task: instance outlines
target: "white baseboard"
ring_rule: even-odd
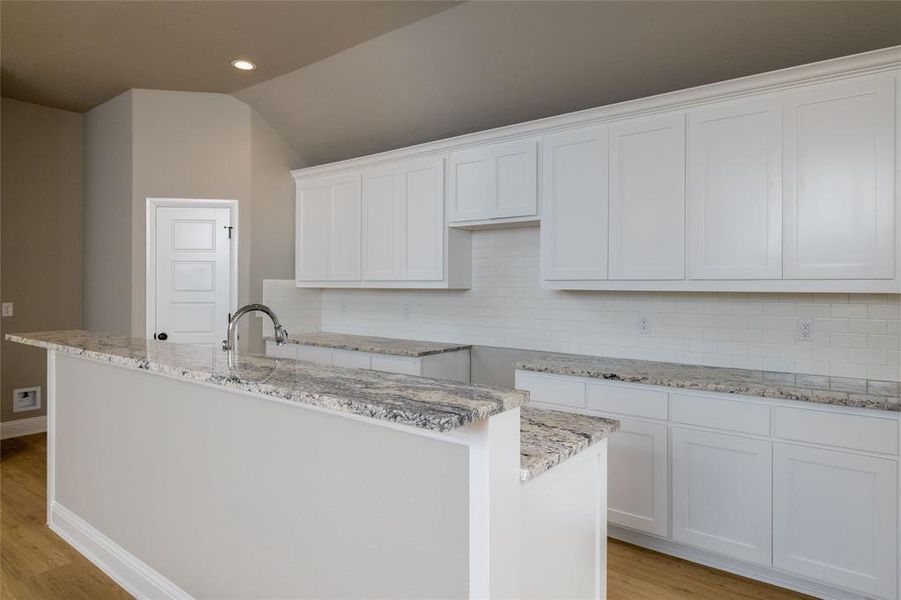
[[[40,416],[14,420],[10,421],[0,422],[0,439],[5,439],[46,432],[47,428],[47,416]]]
[[[616,526],[609,524],[608,529],[608,537],[626,542],[709,567],[827,600],[866,600],[866,595],[854,593],[782,572],[771,568],[758,566],[732,559],[665,539]]]
[[[76,515],[58,503],[52,502],[49,527],[128,592],[139,599],[193,600],[192,596],[131,554]]]

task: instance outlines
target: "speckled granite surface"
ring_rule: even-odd
[[[383,372],[318,365],[294,360],[283,360],[257,355],[239,355],[234,367],[229,366],[226,353],[219,349],[79,331],[7,334],[8,340],[84,357],[103,362],[261,394],[275,398],[435,431],[448,431],[525,404],[528,397],[526,392]]]
[[[515,364],[515,368],[523,370],[679,388],[793,400],[854,407],[901,411],[901,398],[898,382],[893,382],[714,367],[625,359],[563,354],[549,354]]]
[[[545,472],[569,458],[583,451],[592,445],[604,439],[620,428],[620,423],[616,420],[561,411],[525,407],[521,409],[521,465],[520,476],[521,482],[526,482]]]
[[[411,357],[419,357],[468,349],[470,345],[367,336],[326,332],[314,332],[289,335],[289,343],[355,351]]]

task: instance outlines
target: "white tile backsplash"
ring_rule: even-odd
[[[318,329],[337,332],[468,343],[481,345],[757,369],[897,381],[901,380],[901,294],[874,294],[610,292],[541,290],[539,283],[539,237],[537,227],[474,231],[472,290],[297,290],[291,282],[272,282],[264,287],[264,301],[275,309],[290,331]],[[797,319],[810,318],[813,322],[813,341],[798,341]],[[640,333],[638,323],[641,316],[648,316],[650,333]]]

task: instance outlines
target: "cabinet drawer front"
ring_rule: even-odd
[[[668,415],[667,405],[668,401],[666,392],[635,388],[587,383],[587,407],[596,410],[618,414],[666,420]]]
[[[371,361],[371,368],[374,370],[413,375],[421,375],[421,361],[417,358],[394,356],[373,355]]]
[[[768,406],[760,405],[723,398],[676,394],[671,394],[671,415],[674,422],[714,428],[765,436],[770,435],[770,410]]]
[[[298,347],[294,344],[285,344],[280,346],[273,342],[267,340],[266,345],[266,355],[279,358],[286,358],[297,359],[298,353],[297,355]]]
[[[332,353],[333,364],[337,366],[362,369],[369,369],[371,365],[371,358],[369,354],[362,352],[335,349]]]
[[[307,361],[319,364],[330,365],[332,364],[332,350],[328,348],[324,348],[300,345],[298,351],[298,358],[303,361]]]
[[[784,439],[894,455],[898,454],[898,424],[896,420],[792,408],[778,407],[776,411],[776,437]]]
[[[585,397],[585,385],[582,381],[571,378],[554,376],[521,371],[517,371],[516,378],[516,388],[529,391],[531,402],[535,402],[582,408],[586,406]]]

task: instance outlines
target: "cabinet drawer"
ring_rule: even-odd
[[[893,419],[887,419],[812,410],[776,407],[776,437],[784,439],[894,455],[898,454],[898,422]]]
[[[530,402],[544,403],[581,408],[585,408],[585,384],[581,381],[573,378],[553,376],[522,371],[517,371],[516,378],[516,388],[530,392]]]
[[[668,396],[667,392],[637,388],[587,383],[587,407],[596,410],[618,414],[665,420],[668,415]]]
[[[369,369],[371,365],[371,357],[368,353],[336,349],[332,351],[332,360],[334,365],[343,367],[363,369]]]
[[[768,406],[722,398],[679,394],[671,394],[671,415],[674,422],[765,436],[770,435],[770,410]]]
[[[298,352],[298,358],[303,361],[307,361],[319,364],[330,365],[332,364],[332,349],[309,346],[300,345]]]
[[[374,370],[413,375],[421,375],[421,364],[420,359],[407,357],[393,356],[373,355],[371,362],[371,368]]]
[[[279,358],[284,358],[297,359],[297,345],[289,343],[280,346],[273,342],[266,341],[266,355]]]

